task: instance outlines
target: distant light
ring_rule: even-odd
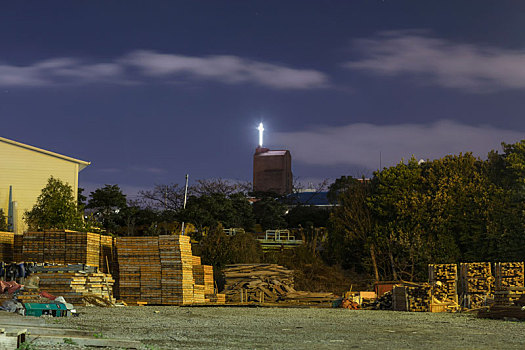
[[[263,123],[261,122],[258,127],[259,133],[259,147],[262,147],[263,145],[263,132],[264,130]]]

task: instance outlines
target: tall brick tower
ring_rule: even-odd
[[[254,192],[262,191],[263,192],[273,192],[282,195],[292,193],[292,180],[293,180],[291,168],[291,153],[287,150],[271,150],[260,146],[256,148],[253,160],[253,188]]]

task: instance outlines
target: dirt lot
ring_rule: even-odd
[[[123,338],[142,341],[145,349],[176,349],[181,348],[206,349],[367,349],[525,349],[525,323],[480,319],[464,314],[442,314],[380,311],[354,311],[341,309],[205,307],[165,307],[148,306],[144,307],[98,308],[80,308],[81,315],[77,318],[50,318],[48,322],[57,326],[92,331],[94,335],[110,338]],[[70,349],[77,347],[65,344],[59,348]]]

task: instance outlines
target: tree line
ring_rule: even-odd
[[[339,178],[332,186],[332,196],[338,204],[331,213],[329,223],[329,239],[326,260],[351,268],[367,271],[376,279],[391,280],[425,280],[427,273],[427,263],[450,263],[474,261],[523,261],[525,257],[525,204],[523,200],[525,192],[525,140],[514,144],[503,144],[503,152],[491,151],[486,160],[476,158],[470,153],[447,156],[443,158],[424,162],[413,159],[376,172],[368,182],[348,177]]]
[[[230,263],[267,260],[251,235],[244,235],[234,239],[223,234],[222,228],[239,227],[249,232],[290,227],[305,243],[294,259],[306,262],[319,261],[367,276],[372,280],[426,280],[427,263],[448,263],[472,261],[525,260],[525,201],[525,140],[512,144],[502,144],[502,152],[491,151],[486,159],[475,158],[471,153],[451,155],[436,160],[418,161],[414,158],[376,171],[370,179],[342,176],[329,186],[328,197],[333,206],[328,209],[292,202],[287,198],[267,193],[250,193],[250,184],[219,179],[199,180],[189,188],[187,204],[183,209],[184,188],[176,184],[155,186],[152,190],[139,192],[139,200],[129,201],[118,185],[107,185],[92,192],[86,197],[79,191],[79,199],[73,198],[72,188],[51,177],[33,209],[24,216],[30,229],[62,228],[105,231],[115,235],[154,235],[180,232],[182,222],[191,225],[192,238],[203,243],[198,246],[207,260],[217,266]]]

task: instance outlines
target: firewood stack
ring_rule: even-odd
[[[488,297],[492,297],[494,288],[494,278],[491,271],[491,264],[488,262],[481,262],[479,263],[463,263],[460,265],[461,271],[461,278],[464,295],[464,306],[471,308],[476,308],[484,305]]]
[[[432,296],[436,301],[441,302],[453,301],[457,303],[458,299],[457,288],[457,264],[431,264],[429,267],[429,280],[432,286]]]
[[[503,263],[495,263],[496,289],[494,293],[494,301],[496,305],[511,305],[518,300],[519,300],[522,295],[525,295],[524,266],[524,262],[505,262]]]
[[[296,291],[293,287],[293,271],[275,264],[238,264],[236,265],[227,265],[223,271],[226,281],[224,290],[227,302],[276,302],[285,298],[286,294]]]
[[[431,308],[431,285],[426,283],[421,284],[411,283],[406,283],[394,286],[392,293],[393,310],[398,311],[425,312],[429,312]]]
[[[496,288],[500,290],[503,290],[510,287],[525,287],[524,264],[523,262],[503,262],[495,264]]]

